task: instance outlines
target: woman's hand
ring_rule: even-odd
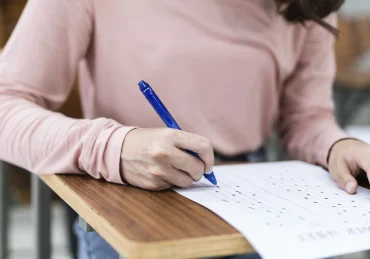
[[[366,172],[368,179],[370,179],[370,146],[360,141],[351,139],[346,139],[338,142],[333,146],[329,157],[329,170],[332,177],[339,185],[341,188],[350,194],[356,193],[358,186],[358,184],[355,177],[359,175],[362,170]]]
[[[213,149],[210,141],[204,137],[178,130],[166,129],[135,129],[129,132],[125,139],[122,150],[121,157],[121,176],[123,180],[132,185],[146,189],[153,190],[161,190],[176,186],[185,188],[190,186],[195,181],[199,181],[205,172],[211,174],[214,161]],[[184,151],[186,149],[196,152],[200,156],[201,160],[191,155]]]

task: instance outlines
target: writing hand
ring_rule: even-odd
[[[188,187],[195,181],[199,181],[205,172],[211,173],[214,162],[214,158],[213,149],[211,143],[208,139],[198,135],[189,133],[183,131],[165,128],[153,129],[142,129],[138,128],[129,132],[125,139],[122,150],[121,157],[121,175],[123,180],[132,185],[146,189],[153,190],[161,190],[176,186],[184,188]],[[184,151],[186,149],[198,153],[200,160]]]

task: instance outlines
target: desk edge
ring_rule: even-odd
[[[58,175],[40,175],[40,177],[45,183],[87,222],[122,256],[129,258],[186,258],[220,256],[234,254],[249,253],[254,252],[253,248],[241,233],[226,235],[213,236],[198,238],[185,239],[173,241],[147,242],[137,242],[130,240],[119,233],[108,221],[103,218],[92,208],[74,192],[69,189],[58,177]],[[206,240],[213,243],[211,247],[204,247],[201,243]],[[185,247],[192,246],[192,251],[187,251]],[[181,256],[173,251],[182,251]]]

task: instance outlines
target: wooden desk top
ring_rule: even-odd
[[[129,258],[196,258],[237,254],[254,252],[254,250],[244,237],[236,230],[212,212],[172,191],[154,192],[147,191],[127,186],[122,186],[96,180],[88,176],[45,175],[40,178],[82,217],[111,245],[115,248],[120,255]]]

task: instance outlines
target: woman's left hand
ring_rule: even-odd
[[[337,182],[340,187],[348,193],[352,194],[356,193],[358,186],[357,180],[355,178],[364,170],[367,176],[370,181],[370,146],[360,141],[352,139],[346,139],[338,142],[332,147],[329,158],[329,172],[333,179]]]

